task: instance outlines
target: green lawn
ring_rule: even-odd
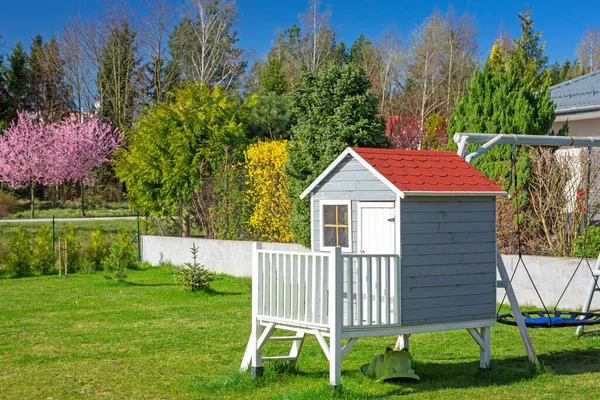
[[[340,398],[381,398],[407,396],[411,398],[446,398],[525,399],[548,398],[591,399],[600,397],[600,336],[588,335],[581,339],[574,338],[573,329],[530,331],[544,367],[540,374],[529,367],[516,328],[497,325],[492,330],[492,368],[488,371],[478,371],[479,349],[466,331],[414,335],[411,342],[415,372],[421,376],[421,382],[377,383],[361,376],[357,369],[396,340],[392,337],[370,338],[360,340],[343,362],[343,389],[335,394],[328,388],[328,364],[315,339],[311,336],[305,344],[295,371],[287,371],[281,366],[267,366],[264,378],[252,382],[248,375],[237,372],[250,332],[250,280],[221,276],[212,284],[214,293],[186,294],[173,284],[171,272],[166,268],[131,271],[125,282],[106,281],[101,274],[75,274],[63,280],[55,276],[0,280],[0,397],[17,399],[30,398],[256,398],[316,399],[334,396]]]
[[[50,201],[37,201],[35,204],[35,218],[50,218],[54,215],[57,218],[75,218],[82,217],[81,208],[81,203],[78,201],[70,201],[64,202],[61,206],[53,207]],[[100,204],[85,204],[86,217],[131,216],[136,214],[129,209],[127,202],[107,202]],[[27,219],[31,218],[30,203],[25,201],[21,201],[18,210],[6,216],[6,219]]]

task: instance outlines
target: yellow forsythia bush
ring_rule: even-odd
[[[290,217],[292,201],[285,195],[289,177],[282,171],[288,159],[287,141],[264,141],[250,146],[245,153],[245,166],[249,180],[249,188],[246,193],[246,199],[253,209],[249,222],[251,232],[263,241],[288,243],[294,240],[290,227]]]

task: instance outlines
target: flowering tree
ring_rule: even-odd
[[[31,191],[31,216],[34,217],[34,191],[36,183],[43,185],[70,182],[88,183],[91,172],[94,168],[111,159],[112,152],[121,145],[121,137],[118,131],[94,118],[81,123],[66,121],[56,124],[39,122],[30,118],[24,113],[19,113],[17,118],[0,138],[0,181],[6,182],[13,188],[29,186]]]
[[[89,183],[91,171],[100,165],[111,160],[114,150],[121,146],[122,140],[120,133],[109,125],[102,122],[95,117],[82,122],[63,121],[61,124],[51,127],[54,131],[52,135],[54,139],[54,152],[55,156],[51,172],[53,183],[62,183],[66,182],[79,183],[81,187],[81,198],[82,214],[85,215],[84,198],[84,185]]]
[[[0,181],[6,182],[14,188],[29,186],[31,191],[31,216],[34,217],[34,190],[36,184],[49,184],[52,180],[51,168],[53,144],[51,135],[46,134],[44,127],[38,122],[31,119],[23,112],[19,112],[16,121],[13,121],[0,138]]]
[[[444,147],[447,142],[447,122],[444,116],[437,114],[431,114],[427,119],[424,126],[422,127],[419,118],[410,116],[392,116],[387,118],[385,133],[391,140],[394,147],[398,149],[421,150],[436,150]]]

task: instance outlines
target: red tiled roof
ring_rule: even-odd
[[[504,194],[504,190],[491,181],[475,168],[453,152],[449,151],[394,150],[387,149],[353,148],[355,152],[397,188],[403,192],[482,192]]]

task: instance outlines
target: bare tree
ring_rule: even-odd
[[[145,60],[143,82],[145,87],[144,100],[155,104],[156,102],[164,99],[167,92],[171,89],[177,78],[178,71],[174,64],[170,59],[168,46],[166,41],[171,31],[173,20],[176,10],[168,0],[150,0],[146,2],[146,7],[148,11],[148,16],[141,21],[140,41]]]
[[[235,1],[219,0],[194,0],[191,8],[181,22],[175,28],[171,36],[170,45],[172,55],[179,65],[186,81],[201,82],[210,87],[220,85],[227,89],[233,86],[243,72],[246,63],[242,60],[243,51],[235,46],[238,40],[235,24],[238,19]]]
[[[400,91],[403,80],[404,82],[405,71],[403,67],[406,59],[406,51],[399,36],[392,25],[376,45],[376,53],[375,58],[378,62],[372,77],[373,86],[381,97],[380,110],[383,115],[392,115],[391,107],[391,101],[393,96]]]
[[[309,0],[309,7],[305,13],[299,16],[302,23],[302,28],[305,34],[302,40],[302,46],[300,47],[302,58],[302,63],[306,68],[308,72],[314,72],[332,57],[335,43],[335,35],[329,25],[329,20],[332,12],[328,9],[323,12],[319,11],[321,3],[319,0]]]
[[[84,112],[92,110],[95,102],[95,96],[94,79],[96,70],[95,65],[95,58],[89,58],[90,55],[85,46],[85,34],[87,30],[84,26],[84,24],[79,16],[68,21],[63,30],[60,39],[60,50],[64,63],[65,78],[76,108],[80,117]]]
[[[600,31],[594,27],[586,30],[577,46],[577,52],[579,60],[583,67],[585,73],[592,72],[600,68]]]

